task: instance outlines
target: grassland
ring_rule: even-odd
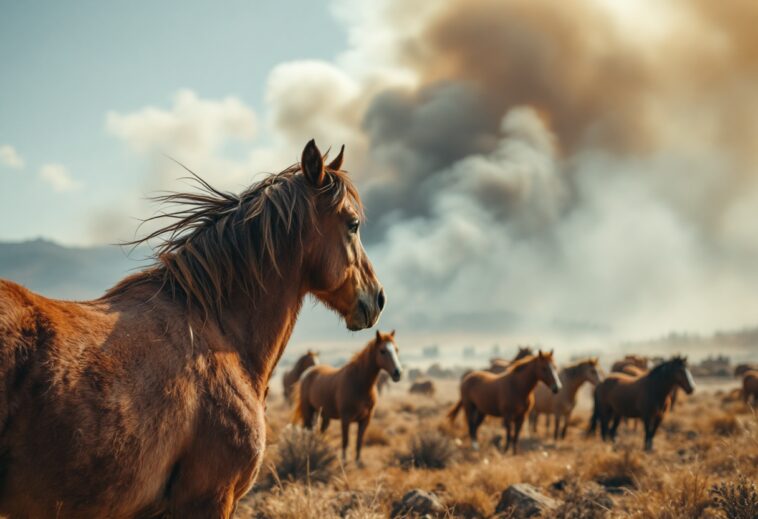
[[[584,435],[589,415],[588,388],[584,388],[566,440],[554,442],[541,423],[537,438],[524,433],[519,455],[501,454],[496,447],[503,433],[497,421],[489,418],[480,430],[481,451],[475,453],[469,447],[462,419],[451,425],[444,415],[455,397],[456,381],[437,381],[438,391],[436,397],[409,396],[406,383],[395,384],[387,394],[382,395],[367,433],[363,468],[353,463],[353,430],[348,464],[339,463],[339,426],[334,422],[321,441],[325,462],[317,461],[320,476],[291,482],[274,475],[277,464],[293,461],[281,459],[282,442],[298,442],[287,428],[291,412],[280,396],[273,392],[268,409],[269,443],[263,471],[255,488],[239,505],[236,518],[274,518],[389,517],[393,504],[409,490],[418,488],[435,493],[445,507],[442,517],[493,517],[500,493],[511,484],[526,482],[563,504],[548,517],[710,518],[743,517],[739,501],[758,498],[750,493],[750,484],[758,480],[758,413],[740,402],[725,398],[729,388],[738,386],[736,381],[721,385],[701,383],[694,395],[681,399],[674,412],[666,416],[657,436],[653,453],[642,452],[641,431],[621,425],[620,438],[614,446]],[[414,456],[438,457],[443,468],[414,467]],[[432,438],[431,452],[412,452],[411,445],[420,438]],[[311,447],[296,444],[294,450],[303,453]],[[719,493],[713,490],[719,483],[728,485]],[[742,486],[729,486],[742,481]]]

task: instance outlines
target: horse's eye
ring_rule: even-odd
[[[360,225],[360,221],[357,219],[352,219],[348,224],[348,230],[351,234],[355,234],[358,230]]]

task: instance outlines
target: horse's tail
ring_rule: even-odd
[[[454,421],[463,406],[463,404],[462,400],[459,400],[454,407],[453,406],[447,414],[447,417],[451,422]]]

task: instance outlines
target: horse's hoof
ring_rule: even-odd
[[[473,441],[471,445],[471,446],[474,451],[479,451],[479,445],[477,441]]]

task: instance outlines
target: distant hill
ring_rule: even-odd
[[[137,250],[127,256],[128,250],[115,246],[83,247],[65,247],[44,239],[14,243],[0,242],[0,278],[9,279],[45,296],[64,299],[89,299],[97,297],[119,280],[145,263],[137,260],[146,256],[143,250]]]

